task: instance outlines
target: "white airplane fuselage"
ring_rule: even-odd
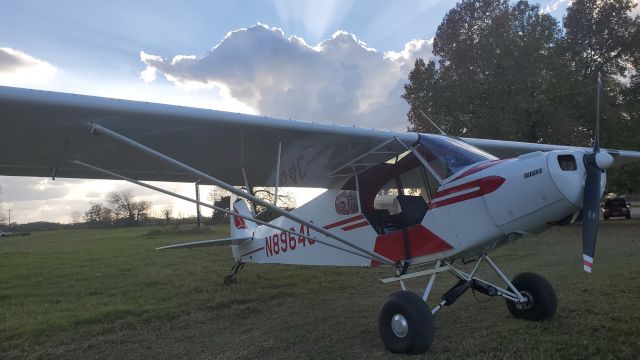
[[[343,201],[350,201],[344,190],[331,189],[293,211],[297,216],[306,219],[363,248],[377,253],[394,261],[403,260],[409,255],[412,264],[432,262],[441,259],[457,259],[483,254],[522,236],[542,232],[554,222],[564,219],[579,211],[582,206],[582,192],[585,175],[582,150],[563,150],[547,152],[535,152],[511,159],[486,162],[463,169],[446,180],[431,197],[426,213],[421,222],[403,229],[391,229],[387,231],[376,231],[372,223],[362,211],[357,194],[352,197],[354,211],[345,214]],[[250,230],[254,240],[232,247],[235,259],[244,262],[375,267],[378,262],[313,241],[275,230],[266,226],[259,226]],[[272,223],[345,249],[340,243],[281,216]]]

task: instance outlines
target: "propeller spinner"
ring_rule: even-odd
[[[600,211],[600,199],[603,192],[601,178],[602,173],[613,164],[613,158],[609,153],[600,151],[599,140],[599,113],[601,82],[601,76],[598,72],[596,121],[595,136],[593,151],[584,155],[584,161],[586,169],[586,176],[583,197],[583,216],[582,227],[583,249],[583,267],[585,272],[591,273],[594,257]]]

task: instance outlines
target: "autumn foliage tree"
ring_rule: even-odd
[[[638,73],[640,62],[640,19],[631,17],[630,12],[635,6],[631,0],[576,0],[571,3],[561,26],[555,18],[540,11],[539,6],[523,1],[512,3],[506,0],[463,0],[448,12],[439,26],[434,39],[433,52],[436,60],[417,59],[402,96],[411,106],[408,116],[411,131],[434,132],[423,111],[447,133],[453,135],[532,142],[590,146],[593,136],[595,112],[596,74],[602,70],[605,84],[602,95],[601,136],[603,147],[640,149],[640,137],[630,135],[640,133],[640,80]],[[610,190],[630,191],[631,178],[640,174],[633,167],[611,170]]]

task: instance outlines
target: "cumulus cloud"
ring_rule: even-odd
[[[350,11],[353,5],[353,0],[327,0],[310,2],[278,0],[274,0],[273,4],[281,22],[288,28],[292,25],[299,25],[304,27],[307,34],[317,39],[325,35],[328,29],[335,24],[340,24]]]
[[[263,114],[277,117],[340,123],[403,130],[407,126],[406,117],[407,106],[400,97],[403,85],[417,57],[430,58],[432,42],[425,40],[414,40],[406,44],[402,51],[383,53],[369,47],[354,35],[343,31],[337,31],[328,39],[313,46],[307,44],[304,39],[296,36],[286,37],[280,29],[259,24],[251,27],[229,32],[222,41],[201,57],[190,55],[177,55],[171,58],[166,58],[141,52],[141,60],[147,66],[140,76],[145,82],[154,81],[158,72],[181,88],[217,87]]]
[[[0,84],[12,86],[32,86],[46,83],[54,77],[57,71],[54,66],[47,62],[36,58],[18,50],[6,47],[0,48]]]

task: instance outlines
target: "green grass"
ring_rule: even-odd
[[[151,358],[155,359],[266,358],[404,358],[385,352],[378,336],[376,320],[378,309],[388,294],[397,290],[397,285],[382,285],[376,279],[388,275],[388,269],[366,269],[249,265],[241,272],[238,284],[226,288],[221,282],[232,266],[229,248],[209,248],[203,251],[181,250],[158,252],[155,247],[178,242],[227,236],[225,226],[203,233],[186,229],[148,228],[50,231],[34,232],[29,236],[0,238],[0,359],[49,358]],[[501,299],[479,296],[480,304],[469,291],[457,303],[437,313],[435,341],[429,353],[417,358],[442,359],[478,358],[531,359],[637,358],[640,353],[640,270],[637,264],[640,253],[640,220],[615,220],[602,223],[593,275],[582,274],[580,230],[577,226],[558,227],[540,236],[523,240],[493,252],[493,259],[511,276],[523,271],[535,271],[548,278],[556,288],[559,302],[558,313],[551,321],[535,323],[512,319]],[[454,283],[454,279],[445,275],[437,280],[433,295],[439,296]],[[426,278],[410,282],[411,290],[422,291]]]

